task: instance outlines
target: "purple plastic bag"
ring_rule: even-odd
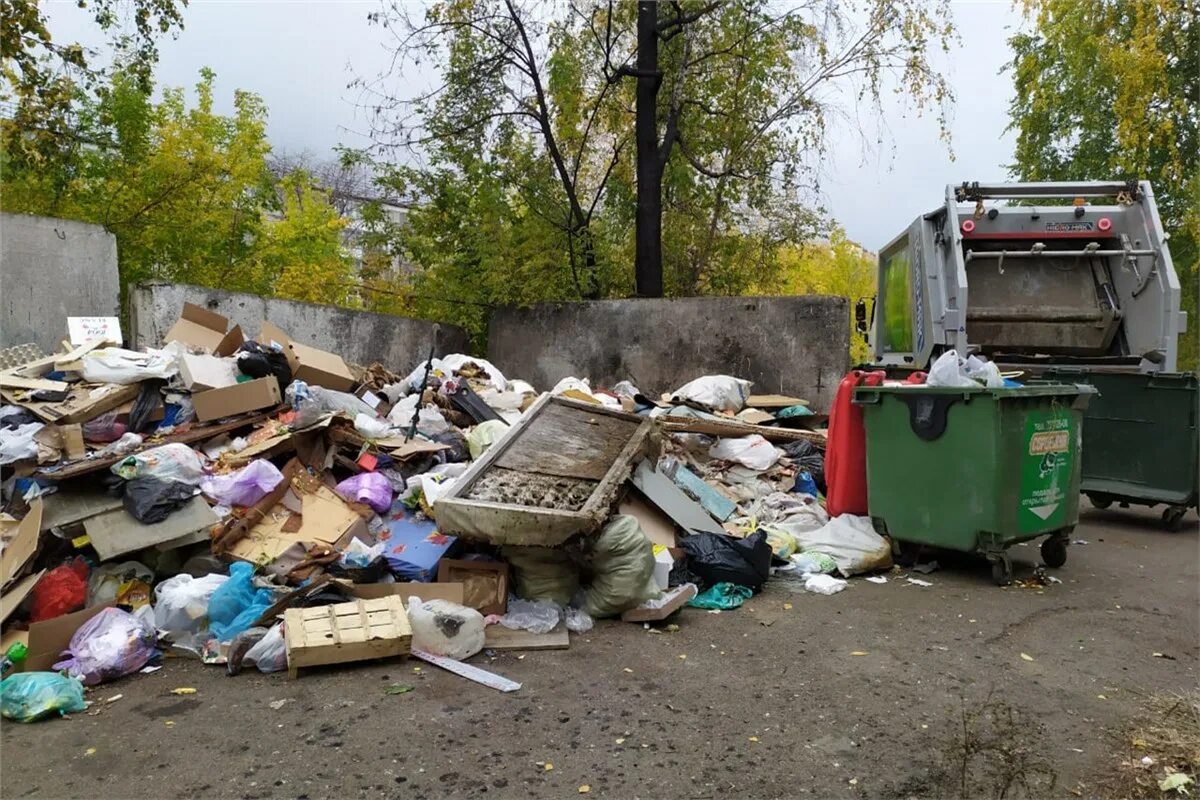
[[[93,685],[138,671],[156,654],[156,633],[151,625],[134,615],[119,609],[110,607],[104,609],[83,624],[71,638],[67,652],[71,657],[52,665],[55,670],[66,669],[69,675],[82,681],[86,685]]]
[[[248,464],[240,470],[226,475],[206,476],[200,483],[201,492],[221,504],[231,506],[252,506],[277,487],[283,479],[282,473],[269,461],[262,459],[257,459]]]
[[[366,503],[376,512],[381,514],[386,512],[391,508],[393,493],[391,486],[383,475],[373,472],[364,472],[349,478],[336,485],[335,490],[340,496],[350,501]]]

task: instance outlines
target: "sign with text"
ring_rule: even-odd
[[[119,346],[123,340],[119,319],[114,316],[96,316],[94,317],[67,317],[70,344],[78,346],[99,339]]]

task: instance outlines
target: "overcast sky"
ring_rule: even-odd
[[[219,110],[229,111],[234,89],[252,90],[262,96],[270,112],[268,133],[274,149],[290,152],[308,151],[324,157],[336,144],[365,145],[366,120],[357,110],[358,91],[346,88],[356,73],[371,77],[389,64],[380,30],[367,22],[367,14],[379,7],[375,0],[304,2],[280,0],[195,0],[184,10],[185,28],[176,40],[163,39],[157,77],[160,85],[192,85],[204,65],[216,70]],[[1010,55],[1006,39],[1021,21],[1010,0],[995,2],[954,2],[952,6],[962,45],[940,62],[958,96],[952,129],[956,160],[951,160],[932,116],[920,118],[905,110],[894,96],[884,104],[884,142],[868,147],[847,129],[832,133],[828,160],[822,165],[821,198],[828,211],[858,242],[875,251],[904,229],[912,219],[939,204],[946,182],[1002,179],[1012,154],[1013,136],[1004,133],[1007,106],[1012,93],[1010,76],[997,74]],[[86,14],[77,10],[73,0],[51,0],[47,4],[54,39],[98,43]]]

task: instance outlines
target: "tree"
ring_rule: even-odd
[[[0,99],[11,111],[0,125],[0,135],[10,159],[28,159],[35,162],[52,156],[57,149],[77,146],[70,113],[80,92],[103,90],[107,75],[90,63],[93,55],[77,42],[65,43],[52,40],[44,10],[46,5],[38,0],[0,0]],[[114,34],[114,44],[122,55],[124,73],[145,91],[152,85],[152,71],[158,57],[156,38],[182,29],[182,11],[188,0],[75,0],[78,7],[91,9],[95,24],[102,32]]]
[[[62,217],[100,224],[116,236],[122,289],[147,279],[163,279],[257,293],[348,301],[349,261],[340,251],[341,224],[323,192],[312,189],[309,177],[299,173],[278,183],[267,168],[266,108],[256,94],[236,92],[232,117],[214,112],[213,73],[204,69],[196,87],[197,105],[188,108],[182,88],[166,88],[157,104],[135,74],[117,68],[101,93],[76,93],[72,140],[88,144],[56,151],[53,158],[33,163],[6,149],[0,151],[0,206],[5,210]]]
[[[780,265],[778,282],[763,289],[791,295],[819,294],[845,297],[852,308],[859,299],[876,296],[876,260],[874,255],[846,237],[845,233],[839,226],[833,226],[827,238],[784,247],[779,255]],[[856,332],[852,318],[850,324],[850,355],[852,364],[866,363],[871,356],[866,341]]]
[[[1200,40],[1195,0],[1025,0],[1024,11],[1033,28],[1009,39],[1015,55],[1009,66],[1016,90],[1010,109],[1010,129],[1018,133],[1012,174],[1021,180],[1150,179],[1170,241],[1170,251],[1183,288],[1183,302],[1192,327],[1197,321],[1197,264],[1200,254]],[[1197,365],[1197,337],[1190,333],[1180,344],[1180,366],[1193,370]]]
[[[614,292],[652,295],[737,290],[753,281],[734,264],[770,265],[775,247],[813,222],[802,203],[805,160],[822,150],[835,87],[847,90],[860,102],[877,103],[886,81],[894,77],[920,109],[931,102],[943,110],[952,98],[946,82],[929,67],[928,52],[952,36],[945,6],[912,1],[864,0],[853,4],[829,0],[780,7],[769,0],[656,4],[574,2],[564,7],[522,6],[515,0],[461,0],[434,4],[422,18],[413,18],[406,3],[392,2],[372,18],[395,36],[395,69],[363,87],[381,152],[403,149],[428,161],[428,169],[405,171],[403,186],[414,193],[437,175],[446,180],[483,172],[504,177],[521,196],[521,206],[559,230],[565,246],[556,259],[567,264],[579,297],[614,293],[607,280],[629,272],[602,260],[608,254],[625,257],[624,222],[634,208],[636,280]],[[431,61],[438,67],[437,86],[414,97],[401,96],[391,82],[407,65]],[[625,76],[637,79],[630,93]]]

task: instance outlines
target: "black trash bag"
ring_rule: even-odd
[[[237,363],[239,371],[253,378],[272,376],[277,378],[281,397],[293,378],[292,370],[285,355],[281,352],[252,341],[246,341],[241,346],[237,354]]]
[[[809,472],[822,495],[827,493],[824,470],[825,456],[822,450],[809,441],[801,440],[780,445],[789,458],[796,464],[799,469]]]
[[[345,567],[336,560],[325,567],[325,572],[335,577],[344,577],[357,584],[362,583],[377,583],[390,573],[388,562],[381,556],[376,558],[364,567]]]
[[[134,433],[142,433],[152,426],[151,417],[156,409],[162,406],[163,402],[160,389],[166,381],[155,379],[151,379],[143,382],[138,396],[135,400],[129,414],[127,430]]]
[[[728,582],[747,587],[756,592],[760,591],[769,576],[772,552],[765,533],[761,531],[756,532],[742,539],[728,535],[711,533],[694,533],[680,540],[678,545],[686,554],[687,566],[704,584],[702,590],[720,582]]]
[[[152,524],[163,521],[174,511],[189,501],[194,496],[194,487],[181,482],[163,480],[158,478],[146,476],[127,481],[124,490],[123,505],[126,511],[136,519],[144,524]]]
[[[20,408],[14,412],[6,415],[0,418],[0,430],[14,429],[26,424],[39,423],[45,423],[42,419],[26,409]]]
[[[449,446],[448,450],[441,451],[436,455],[442,461],[439,463],[460,463],[470,460],[468,443],[465,437],[455,429],[453,429],[434,435],[431,439],[436,443]]]

